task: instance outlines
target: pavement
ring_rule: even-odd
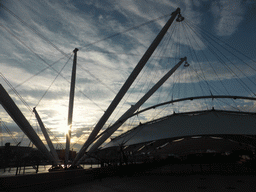
[[[72,191],[81,192],[131,192],[160,192],[158,191],[165,192],[182,192],[187,191],[192,192],[197,191],[211,192],[216,191],[220,192],[230,191],[235,192],[239,191],[250,192],[256,192],[256,177],[253,175],[219,175],[217,174],[207,175],[152,175],[152,174],[148,175],[138,175],[119,177],[109,177],[96,180],[66,187],[57,189],[51,192],[68,192]]]

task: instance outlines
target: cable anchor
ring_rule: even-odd
[[[184,67],[189,67],[190,64],[186,61],[184,65]]]
[[[183,21],[184,19],[184,17],[179,13],[177,18],[176,21],[179,22]]]

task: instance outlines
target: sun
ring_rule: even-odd
[[[68,125],[70,126],[66,125],[64,128],[64,132],[66,136],[67,135],[69,130],[71,129],[72,125]]]
[[[60,122],[54,126],[54,130],[59,133],[62,134],[64,134],[66,137],[67,132],[68,134],[69,127],[70,126],[68,126],[66,121],[62,121]]]

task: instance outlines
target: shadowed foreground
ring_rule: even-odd
[[[255,185],[256,181],[255,172],[247,167],[243,166],[234,165],[231,168],[231,164],[225,166],[224,164],[218,165],[199,165],[177,164],[175,165],[169,165],[147,169],[142,172],[136,171],[134,170],[130,172],[132,174],[126,174],[125,171],[129,171],[124,169],[118,175],[114,175],[107,177],[107,175],[92,181],[65,187],[50,191],[60,192],[71,191],[85,191],[92,192],[96,191],[103,192],[126,192],[130,191],[137,192],[145,192],[143,191],[151,192],[160,191],[162,192],[173,191],[171,192],[180,191],[245,191],[256,192],[256,187]],[[138,166],[136,170],[140,170]]]
[[[63,192],[68,191],[83,191],[94,192],[92,191],[107,192],[150,191],[205,191],[256,191],[255,183],[256,183],[254,164],[171,164],[163,165],[163,161],[159,167],[159,163],[152,163],[112,167],[112,166],[87,170],[76,170],[64,172],[58,172],[10,177],[0,178],[1,191],[40,191],[59,191]]]
[[[51,190],[57,192],[81,191],[96,192],[96,191],[103,192],[126,192],[130,191],[137,192],[142,192],[146,191],[148,192],[163,191],[161,192],[170,191],[174,192],[177,191],[227,191],[249,191],[251,192],[256,191],[255,183],[256,181],[256,177],[251,175],[234,176],[220,175],[190,175],[186,176],[178,175],[172,176],[154,175],[144,175],[129,177],[113,177],[105,178],[101,180],[97,180],[90,182],[67,187],[56,190]]]

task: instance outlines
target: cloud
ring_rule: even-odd
[[[212,12],[214,16],[217,20],[216,24],[215,24],[218,35],[223,36],[227,36],[231,35],[236,31],[238,26],[241,22],[243,19],[244,13],[244,9],[242,1],[240,0],[232,1],[224,0],[222,1],[214,1],[212,4]]]
[[[199,75],[203,76],[199,64],[204,67],[204,74],[212,83],[218,79],[211,68],[205,61],[202,52],[206,50],[208,45],[203,39],[197,28],[187,26],[185,22],[192,22],[199,26],[212,16],[209,12],[203,10],[204,6],[212,5],[212,14],[219,12],[221,16],[216,16],[207,25],[210,29],[214,26],[219,35],[229,35],[234,33],[236,26],[238,28],[245,10],[239,1],[229,5],[225,2],[210,3],[206,1],[171,1],[165,0],[158,2],[152,0],[136,1],[83,1],[36,1],[29,0],[25,1],[8,1],[4,5],[30,26],[29,27],[7,12],[2,10],[0,17],[1,24],[7,28],[7,30],[0,26],[0,49],[1,63],[0,70],[14,86],[20,85],[16,89],[31,107],[36,105],[50,85],[52,86],[37,107],[38,111],[46,126],[53,131],[65,143],[62,128],[66,126],[70,80],[72,64],[72,57],[56,80],[54,80],[68,59],[60,50],[70,56],[75,47],[79,47],[78,56],[77,81],[74,114],[74,141],[86,130],[86,136],[79,142],[78,146],[83,143],[88,134],[88,127],[92,128],[100,118],[146,50],[169,17],[167,17],[124,33],[126,30],[175,11],[177,7],[181,7],[181,13],[185,18],[184,23],[174,23],[159,47],[149,61],[136,81],[107,123],[106,127],[112,123],[133,104],[163,75],[182,57],[187,56],[191,66],[198,70]],[[194,83],[203,82],[203,80],[197,78],[195,72],[191,73],[190,68],[180,71],[164,84],[162,88],[146,103],[144,107],[170,99],[170,90],[174,84],[182,86],[180,96],[184,96],[186,92],[192,95],[199,94],[199,85],[193,90]],[[234,77],[228,74],[215,59],[212,64],[216,66],[220,77],[225,81],[230,80]],[[31,118],[31,114],[12,92],[9,92],[27,118]],[[0,114],[6,122],[12,122],[5,113],[2,108]],[[250,69],[238,63],[234,63],[247,73]],[[150,114],[140,117],[145,121],[150,119]],[[179,88],[175,88],[174,98],[178,97]],[[112,38],[105,39],[116,33],[121,33]],[[179,31],[172,34],[172,29],[179,29]],[[60,59],[62,59],[51,67],[47,67]],[[34,116],[31,122],[36,125]],[[198,62],[194,54],[199,56]],[[191,111],[196,107],[191,106]],[[1,80],[4,86],[8,86]],[[173,48],[178,45],[179,49]],[[231,16],[233,20],[229,23]],[[127,126],[122,129],[127,130]],[[237,17],[240,13],[241,17]],[[204,89],[208,88],[204,85]]]

